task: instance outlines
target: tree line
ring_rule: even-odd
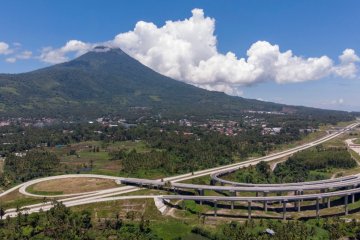
[[[285,162],[277,164],[276,168],[272,172],[269,164],[265,162],[261,162],[255,166],[250,167],[236,172],[235,177],[237,181],[249,183],[275,183],[298,182],[321,180],[326,178],[326,175],[320,173],[335,168],[340,168],[347,169],[355,167],[357,165],[356,161],[352,158],[350,153],[345,148],[327,148],[318,147],[309,150],[305,150],[297,153],[288,158]]]
[[[129,240],[127,239],[150,240],[160,239],[150,228],[150,222],[143,217],[138,221],[126,222],[117,215],[111,219],[104,219],[100,221],[94,221],[91,216],[90,212],[86,210],[75,212],[58,202],[53,208],[46,212],[27,214],[18,213],[17,217],[12,219],[8,218],[0,220],[0,239],[22,239],[26,240],[45,239],[52,239],[63,240],[76,239],[81,240],[110,239]]]
[[[60,161],[58,157],[54,154],[46,151],[37,150],[27,151],[25,156],[17,156],[13,154],[8,155],[5,162],[4,161],[3,171],[0,175],[0,186],[8,187],[18,182],[24,182],[36,178],[53,175],[59,171]]]

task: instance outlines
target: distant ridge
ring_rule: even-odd
[[[120,113],[124,115],[149,114],[157,114],[179,116],[186,114],[203,116],[216,115],[237,115],[245,110],[266,111],[275,111],[293,113],[320,114],[349,114],[341,111],[320,110],[315,108],[297,107],[230,96],[220,92],[209,91],[166,77],[150,69],[128,55],[120,49],[98,46],[91,51],[73,60],[30,72],[18,74],[0,74],[0,116],[52,116],[65,117],[70,116],[91,117],[109,113]]]

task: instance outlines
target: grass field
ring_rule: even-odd
[[[192,228],[199,224],[199,220],[198,216],[187,211],[177,210],[178,214],[186,216],[181,219],[176,216],[163,216],[155,206],[153,199],[139,200],[126,200],[106,202],[97,204],[97,203],[81,206],[73,207],[73,211],[79,211],[86,209],[90,211],[95,222],[105,218],[113,218],[117,215],[125,221],[134,222],[140,221],[141,216],[150,221],[150,226],[157,235],[165,240],[170,240],[178,238],[184,239],[186,240],[207,239],[191,233]]]
[[[33,204],[44,202],[42,201],[45,199],[41,198],[37,198],[21,195],[18,191],[14,191],[14,192],[0,198],[0,205],[4,208],[6,209],[20,207]]]
[[[89,173],[96,174],[101,174],[114,176],[118,176],[122,168],[121,161],[110,161],[109,152],[115,151],[123,149],[127,151],[135,150],[138,152],[143,152],[150,151],[150,148],[142,141],[125,141],[110,143],[104,143],[100,141],[88,141],[75,144],[64,146],[53,147],[48,149],[50,151],[55,153],[59,157],[62,164],[67,172]],[[74,150],[75,154],[70,155],[69,152]]]
[[[31,186],[27,189],[30,193],[36,194],[47,195],[70,194],[76,193],[87,192],[106,189],[117,187],[119,186],[115,181],[106,179],[88,178],[69,178],[67,179],[51,180],[38,183]]]

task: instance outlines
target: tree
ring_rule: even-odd
[[[0,207],[0,218],[2,221],[4,214],[5,216],[5,210],[1,204]]]

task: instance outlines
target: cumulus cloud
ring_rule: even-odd
[[[251,45],[247,52],[247,56],[242,58],[237,57],[232,51],[222,55],[217,49],[217,40],[214,34],[215,28],[215,19],[205,16],[202,9],[193,9],[191,18],[180,21],[167,21],[164,26],[158,27],[152,23],[141,21],[137,23],[133,31],[118,34],[111,43],[115,46],[121,48],[130,55],[146,65],[163,74],[207,89],[223,91],[237,95],[239,87],[266,81],[274,81],[278,83],[284,83],[301,82],[320,79],[332,75],[348,78],[355,77],[357,70],[356,62],[360,60],[353,49],[346,49],[340,57],[340,64],[335,65],[333,60],[326,56],[306,58],[294,55],[291,50],[281,52],[279,46],[265,41],[258,41]]]
[[[32,57],[32,52],[27,50],[22,52],[15,57],[18,59],[28,59]]]
[[[15,63],[17,59],[14,57],[8,57],[10,58],[6,58],[5,61],[9,63]]]
[[[7,43],[3,42],[0,42],[0,55],[3,55],[1,54],[5,55],[10,54],[12,51]]]
[[[16,42],[14,43],[12,43],[12,47],[8,46],[10,45],[4,42],[0,42],[0,54],[7,55],[5,61],[9,63],[14,63],[19,59],[26,60],[24,59],[29,59],[31,58],[33,53],[30,51],[26,50],[22,50],[22,46],[21,44]]]
[[[15,63],[18,59],[23,60],[30,59],[32,57],[32,53],[33,52],[25,50],[27,51],[20,52],[22,53],[17,54],[5,59],[6,62],[11,63]]]
[[[341,98],[331,101],[331,104],[336,105],[340,105],[344,104],[344,99],[342,98]]]
[[[339,61],[335,61],[327,56],[311,57],[296,56],[291,50],[281,51],[279,46],[265,41],[258,41],[252,44],[244,57],[238,57],[234,52],[220,53],[217,48],[217,39],[215,35],[215,19],[205,16],[203,9],[193,9],[191,18],[175,21],[166,21],[164,25],[159,27],[150,22],[139,21],[132,31],[118,34],[114,39],[103,43],[87,43],[77,40],[72,40],[66,43],[63,47],[55,49],[51,48],[44,48],[40,57],[42,61],[50,63],[57,63],[69,60],[71,54],[78,56],[98,45],[104,45],[114,47],[119,47],[127,53],[145,65],[164,75],[207,89],[221,91],[234,95],[242,95],[240,87],[267,81],[273,81],[279,83],[290,83],[317,80],[325,77],[334,76],[344,78],[355,78],[357,75],[359,58],[353,49],[346,49],[339,57]]]
[[[340,61],[339,65],[334,67],[334,73],[338,75],[347,78],[354,78],[357,76],[358,68],[356,64],[356,63],[360,61],[360,58],[356,55],[354,50],[352,49],[347,49],[343,51],[342,55],[339,56]]]
[[[93,44],[85,43],[81,41],[75,40],[70,40],[63,47],[56,49],[51,48],[53,47],[46,47],[42,49],[42,52],[39,58],[41,61],[49,63],[59,63],[64,62],[69,60],[69,54],[73,53],[76,56],[83,54],[92,49],[94,45]]]

